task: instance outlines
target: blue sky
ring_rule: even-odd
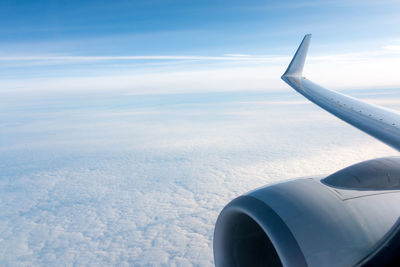
[[[0,85],[0,94],[16,93],[26,95],[33,92],[43,95],[47,92],[82,92],[98,86],[103,91],[125,90],[131,85],[138,84],[139,89],[129,88],[129,93],[180,92],[185,90],[198,92],[204,90],[276,90],[286,88],[279,78],[304,34],[313,33],[313,38],[308,66],[324,85],[336,88],[347,87],[395,87],[400,85],[400,79],[393,69],[398,63],[400,44],[398,32],[400,4],[396,1],[347,1],[140,1],[4,1],[0,3]],[[371,77],[378,71],[383,72],[374,80],[364,80],[364,76]],[[188,77],[184,82],[177,84],[180,76]],[[162,88],[156,81],[160,82],[166,79]],[[344,81],[338,85],[331,80]],[[343,83],[351,78],[350,84]],[[384,62],[381,58],[390,59]]]
[[[174,54],[219,55],[227,53],[265,54],[286,53],[292,51],[299,38],[306,33],[312,33],[320,39],[320,46],[325,45],[340,50],[348,44],[358,43],[364,45],[363,49],[397,37],[398,32],[395,27],[400,21],[398,16],[400,5],[397,1],[342,1],[319,1],[156,1],[2,1],[0,5],[1,26],[0,37],[2,53],[31,54],[52,53],[74,55],[155,55]]]

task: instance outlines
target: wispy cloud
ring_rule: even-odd
[[[388,46],[384,46],[383,49],[385,50],[397,52],[400,52],[400,45],[386,45]]]
[[[37,95],[43,97],[47,94],[53,95],[62,94],[78,94],[97,93],[118,94],[122,93],[127,94],[155,94],[193,92],[251,90],[276,90],[280,88],[284,88],[284,84],[279,80],[282,70],[273,65],[266,67],[252,67],[248,66],[240,67],[216,68],[201,70],[186,70],[172,71],[170,70],[162,72],[149,70],[143,73],[138,73],[134,70],[126,71],[121,75],[113,73],[85,76],[33,78],[29,78],[21,80],[16,79],[8,80],[0,80],[1,94],[14,95],[18,95],[21,93],[28,96],[33,96]]]
[[[224,56],[231,57],[248,57],[251,55],[245,54],[224,54]]]
[[[221,56],[153,55],[125,56],[67,56],[53,55],[0,57],[0,65],[6,70],[8,65],[14,68],[22,67],[20,76],[8,76],[2,73],[3,77],[0,81],[0,95],[23,95],[32,96],[36,95],[75,94],[101,93],[114,94],[182,93],[187,92],[254,90],[272,91],[281,90],[288,87],[279,79],[290,61],[292,56],[270,55],[225,54]],[[343,54],[311,55],[307,58],[307,63],[305,69],[305,75],[321,85],[334,89],[347,88],[375,88],[400,86],[400,78],[397,72],[400,58],[397,50],[398,46],[390,45],[378,50]],[[46,65],[60,65],[61,72],[54,71]],[[82,63],[93,62],[95,68],[90,68]],[[30,75],[24,76],[24,69]],[[42,65],[42,69],[33,68]],[[80,68],[82,72],[75,72]]]
[[[253,56],[242,54],[227,54],[223,56],[179,56],[171,55],[173,56],[154,55],[132,56],[10,56],[6,56],[0,57],[0,61],[117,61],[122,60],[126,61],[139,60],[202,60],[225,61],[252,61],[275,62],[279,62],[288,58],[283,56]]]

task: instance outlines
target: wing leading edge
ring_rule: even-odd
[[[400,114],[395,111],[367,103],[335,91],[326,89],[314,83],[302,76],[303,69],[311,37],[311,34],[307,34],[304,38],[287,69],[281,78],[294,89],[312,102],[339,118],[366,133],[387,144],[400,151]]]

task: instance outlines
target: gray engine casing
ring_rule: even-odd
[[[369,260],[385,243],[396,229],[400,213],[400,157],[373,159],[353,165],[324,178],[306,178],[289,181],[264,187],[248,193],[230,202],[221,212],[216,223],[214,235],[214,258],[216,266],[265,266],[269,265],[298,266],[348,266],[361,265]]]

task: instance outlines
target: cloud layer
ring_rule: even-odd
[[[129,96],[109,98],[78,98],[43,100],[29,103],[23,102],[8,104],[0,115],[0,167],[2,171],[0,175],[0,256],[2,265],[55,265],[61,262],[80,265],[191,266],[213,266],[212,239],[214,224],[220,211],[231,199],[255,188],[269,183],[297,177],[332,172],[353,163],[370,158],[397,154],[393,150],[365,135],[306,102],[294,93],[238,92],[217,93]],[[351,94],[377,99],[383,103],[398,96],[394,90],[387,90],[382,94],[371,95],[371,91],[355,91]]]

